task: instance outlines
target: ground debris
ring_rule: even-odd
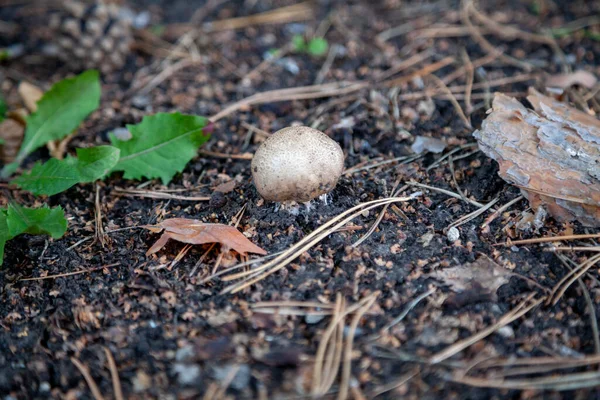
[[[439,280],[450,287],[453,291],[460,295],[450,297],[446,300],[445,304],[453,306],[461,306],[468,303],[472,303],[482,301],[489,301],[495,299],[498,288],[507,283],[512,273],[508,270],[502,267],[487,257],[483,256],[472,263],[467,263],[458,266],[437,270],[427,275]]]
[[[190,219],[182,218],[172,218],[163,221],[156,225],[145,227],[154,232],[158,232],[165,231],[156,243],[145,254],[150,255],[156,253],[165,246],[169,239],[173,239],[184,243],[195,244],[218,243],[226,247],[234,250],[241,254],[253,253],[266,255],[266,251],[255,245],[251,242],[240,232],[234,227],[221,224],[212,224]]]
[[[514,98],[499,93],[495,95],[492,111],[483,123],[481,129],[474,132],[482,152],[499,162],[500,169],[499,174],[505,180],[520,187],[535,210],[540,204],[545,206],[549,214],[562,221],[577,220],[588,226],[600,226],[600,132],[600,121],[593,117],[541,94],[531,88],[528,99],[536,111],[529,110]]]

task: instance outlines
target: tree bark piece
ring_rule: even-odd
[[[492,110],[483,123],[481,129],[474,132],[480,148],[484,153],[498,162],[500,167],[499,175],[508,182],[520,187],[534,209],[541,205],[545,207],[549,213],[559,221],[577,220],[584,225],[596,227],[600,226],[600,122],[596,118],[542,94],[530,88],[528,99],[535,110],[528,109],[514,98],[499,93],[495,94]]]

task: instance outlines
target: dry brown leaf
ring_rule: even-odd
[[[234,179],[227,182],[221,184],[217,186],[213,189],[213,191],[218,192],[220,192],[224,194],[233,191],[236,187],[238,183],[237,180]]]
[[[579,70],[572,73],[566,74],[551,75],[546,81],[546,87],[556,87],[564,89],[568,88],[574,85],[579,85],[585,87],[589,89],[593,88],[597,82],[597,78],[591,73],[587,71],[583,70]]]
[[[5,164],[11,163],[15,158],[23,141],[25,126],[12,118],[8,118],[0,123],[0,137],[4,142],[4,144],[0,145],[0,159]]]
[[[483,123],[482,128],[474,133],[480,148],[487,155],[499,162],[499,175],[505,180],[520,187],[530,202],[533,210],[542,204],[552,216],[562,221],[577,220],[586,226],[600,226],[600,140],[600,122],[596,118],[530,89],[529,102],[533,105],[535,112],[526,108],[516,99],[497,93],[494,98],[492,111]]]
[[[44,93],[44,91],[38,87],[28,82],[24,81],[19,84],[18,88],[18,92],[22,99],[24,104],[30,111],[32,113],[37,111],[37,102],[40,100]]]
[[[219,243],[226,249],[232,249],[241,254],[252,253],[266,255],[266,251],[255,245],[233,226],[218,224],[204,223],[198,220],[182,218],[173,218],[162,221],[160,224],[144,227],[156,233],[165,231],[162,235],[147,252],[146,255],[150,255],[157,252],[165,246],[169,239],[177,240],[184,243],[193,244]]]
[[[471,263],[467,263],[463,265],[437,270],[427,275],[428,276],[439,280],[450,287],[450,289],[456,292],[462,292],[472,290],[494,296],[500,286],[507,283],[512,274],[510,271],[502,267],[489,258],[484,256]]]

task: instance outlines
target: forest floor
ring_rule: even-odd
[[[248,16],[295,4],[290,1],[137,1],[125,1],[134,11],[150,11],[152,28],[138,34],[136,47],[124,70],[103,76],[102,103],[70,142],[68,149],[108,143],[108,133],[153,113],[173,111],[215,117],[214,134],[195,159],[166,187],[158,181],[132,181],[115,174],[101,182],[80,185],[44,200],[2,183],[2,191],[23,204],[62,205],[69,220],[68,232],[62,239],[23,235],[7,243],[4,265],[0,271],[0,393],[3,399],[56,398],[121,398],[115,387],[121,386],[124,398],[231,398],[260,399],[337,398],[477,399],[494,398],[547,399],[598,399],[600,349],[596,316],[600,311],[600,285],[594,269],[569,288],[554,306],[544,300],[572,265],[579,265],[590,253],[548,251],[548,244],[513,245],[512,240],[592,232],[576,223],[564,225],[549,218],[539,230],[522,228],[520,222],[529,207],[519,190],[497,177],[498,165],[479,151],[472,134],[486,116],[493,91],[504,92],[523,100],[530,86],[543,90],[545,76],[581,68],[600,76],[600,2],[536,0],[479,1],[471,14],[457,1],[320,1],[290,12],[277,14],[273,23],[245,18],[236,30],[223,23],[218,30],[194,30],[189,24]],[[316,201],[294,213],[262,200],[251,183],[250,157],[268,134],[295,123],[316,127],[340,143],[346,155],[346,171],[325,203]],[[213,274],[238,264],[236,254],[221,254],[218,246],[200,245],[189,248],[173,240],[155,256],[144,255],[159,235],[139,228],[175,216],[233,225],[271,255],[285,251],[339,214],[363,202],[419,192],[421,196],[362,212],[342,228],[333,229],[275,273],[235,293],[221,293],[230,283]],[[9,103],[18,101],[16,85],[24,79],[45,89],[70,73],[62,63],[32,52],[0,64],[2,91]],[[0,8],[0,20],[12,19],[24,27],[43,23],[45,3],[25,2]],[[319,58],[290,48],[295,34],[322,36],[329,42],[329,53]],[[444,152],[415,154],[411,146],[418,136],[443,140]],[[302,90],[266,94],[220,115],[225,107],[260,92],[313,85],[307,97]],[[496,205],[458,227],[459,237],[449,238],[449,225],[492,200]],[[17,36],[0,38],[0,47],[27,40],[27,28]],[[553,47],[521,33],[530,32],[555,38]],[[46,148],[33,153],[26,165],[49,157]],[[214,189],[234,179],[236,183],[223,193]],[[281,49],[276,58],[264,61],[271,49]],[[375,226],[373,233],[356,245]]]

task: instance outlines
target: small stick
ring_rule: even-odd
[[[521,195],[515,198],[504,205],[500,207],[492,214],[487,218],[481,226],[481,230],[485,228],[502,213],[508,209],[513,205],[522,200],[525,196]]]
[[[526,314],[532,309],[546,300],[546,296],[534,300],[528,305],[525,304],[534,298],[535,293],[532,293],[513,309],[500,318],[496,323],[481,331],[465,339],[459,341],[432,356],[429,360],[431,364],[437,364],[449,358],[496,331],[506,325],[516,320]]]
[[[77,368],[83,376],[95,400],[104,400],[104,398],[99,389],[99,388],[94,380],[91,375],[88,368],[84,365],[75,357],[70,357],[71,361]]]
[[[121,265],[118,261],[117,263],[110,264],[99,267],[91,268],[79,271],[67,273],[39,277],[23,278],[18,281],[35,281],[48,279],[52,279],[70,276],[76,275],[84,273],[92,272],[106,268],[109,268]]]
[[[407,185],[414,186],[435,191],[439,192],[458,199],[466,201],[468,203],[473,205],[477,207],[483,207],[486,205],[479,203],[479,202],[468,199],[469,198],[464,199],[458,194],[454,192],[447,190],[427,185],[415,182],[407,182]]]
[[[551,242],[561,241],[566,240],[572,240],[589,239],[600,238],[600,233],[598,234],[583,234],[567,235],[551,237],[547,237],[530,239],[526,239],[514,241],[510,241],[510,243],[501,243],[493,244],[493,246],[502,246],[509,247],[514,245],[533,244]]]
[[[107,359],[112,381],[114,394],[115,396],[115,400],[124,400],[121,383],[119,378],[118,371],[114,358],[112,354],[108,348],[104,346],[105,355]]]

